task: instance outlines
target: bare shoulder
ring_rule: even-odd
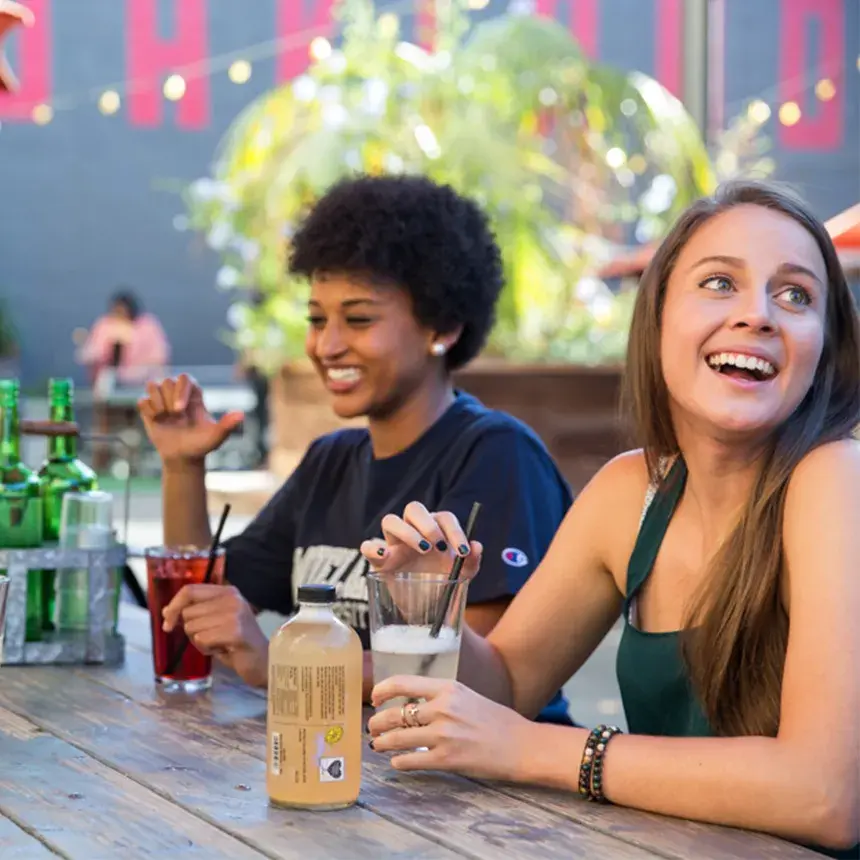
[[[610,571],[620,590],[624,592],[627,564],[635,542],[650,480],[643,450],[632,450],[617,456],[605,464],[592,479],[579,496],[574,506],[580,508],[580,514],[586,526],[594,537],[597,551],[606,569]]]
[[[799,505],[806,507],[811,504],[828,506],[829,501],[835,501],[834,494],[841,498],[848,496],[860,498],[860,441],[853,439],[845,439],[824,444],[810,451],[795,468],[790,478],[786,500],[786,512]]]
[[[787,610],[795,603],[794,598],[803,589],[821,590],[824,582],[829,580],[831,592],[838,593],[850,581],[857,581],[854,574],[856,559],[860,552],[860,441],[847,439],[821,445],[806,455],[795,468],[790,478],[785,503],[782,538],[786,562],[781,587],[781,596]]]
[[[634,493],[644,494],[648,486],[648,472],[644,453],[640,448],[619,454],[602,466],[590,482],[589,487],[593,487],[595,492],[603,494]]]

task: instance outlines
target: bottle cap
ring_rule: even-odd
[[[336,590],[335,586],[328,584],[310,584],[300,586],[298,590],[298,599],[300,603],[325,604],[330,604],[335,602],[336,598]]]

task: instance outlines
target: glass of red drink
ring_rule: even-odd
[[[180,623],[168,634],[163,629],[163,610],[186,585],[204,583],[209,562],[210,548],[199,549],[192,547],[151,547],[144,551],[147,567],[148,599],[151,621],[153,657],[155,680],[165,691],[192,693],[207,689],[211,686],[212,657],[201,653],[188,639]],[[218,548],[210,580],[215,584],[222,581],[224,549]]]

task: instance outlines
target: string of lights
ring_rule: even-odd
[[[311,60],[324,59],[332,50],[329,40],[336,23],[309,27],[275,39],[266,40],[174,68],[160,83],[163,96],[167,101],[178,102],[185,96],[189,81],[225,72],[234,85],[243,85],[252,78],[254,62],[272,58],[282,52],[307,47]],[[837,77],[838,62],[831,58],[825,62],[820,78],[813,83],[807,75],[799,75],[792,79],[776,83],[753,96],[726,104],[728,114],[745,109],[749,117],[760,125],[765,125],[776,110],[777,120],[786,127],[796,125],[802,118],[805,99],[811,88],[817,101],[827,103],[837,96],[837,87],[845,84]],[[132,78],[90,88],[82,93],[56,96],[49,103],[35,104],[30,115],[36,125],[49,125],[57,112],[73,110],[93,103],[104,116],[111,116],[121,112],[124,96],[151,88],[155,82],[150,78]],[[394,26],[399,14],[414,11],[414,0],[402,0],[390,7],[381,18],[389,17]],[[484,8],[489,0],[470,0],[470,8],[477,10]],[[855,62],[860,73],[860,55]],[[787,92],[789,96],[779,101],[780,95]]]
[[[337,22],[332,21],[327,24],[312,26],[275,39],[264,40],[241,48],[210,56],[205,59],[177,66],[160,82],[164,99],[175,102],[180,101],[186,94],[188,82],[226,71],[229,80],[236,85],[246,84],[252,78],[254,62],[270,59],[281,53],[307,47],[312,60],[323,59],[331,50],[330,38]],[[85,105],[96,104],[101,113],[108,116],[118,113],[122,107],[123,96],[146,90],[153,86],[153,78],[141,77],[116,81],[90,88],[83,92],[53,97],[50,102],[35,105],[30,115],[36,125],[46,125],[52,121],[56,113],[73,110]],[[380,18],[380,26],[384,25],[386,17],[396,26],[398,15],[412,11],[415,0],[401,0],[393,5]]]

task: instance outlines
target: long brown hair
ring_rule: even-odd
[[[799,406],[775,433],[762,460],[758,477],[735,527],[711,563],[707,577],[688,610],[683,641],[684,656],[693,685],[713,730],[719,735],[775,735],[779,727],[781,686],[788,638],[788,620],[780,598],[780,581],[783,568],[782,527],[786,491],[794,468],[809,451],[826,442],[849,437],[860,421],[860,339],[856,309],[833,244],[824,226],[793,193],[770,183],[738,181],[721,185],[714,197],[701,199],[683,213],[657,251],[642,278],[632,319],[622,400],[645,455],[652,481],[659,481],[659,461],[679,453],[661,363],[660,340],[666,285],[683,247],[705,222],[736,205],[751,204],[780,212],[803,226],[814,238],[825,260],[827,283],[824,345],[813,383]]]

